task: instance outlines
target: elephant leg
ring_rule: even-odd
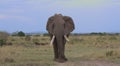
[[[55,61],[63,63],[62,62],[68,61],[67,60],[65,57],[65,53],[64,55],[65,51],[65,47],[66,39],[65,41],[64,36],[62,39],[61,35],[58,39],[58,37],[55,38],[53,46],[54,50],[54,56],[55,54],[54,58],[55,56]]]
[[[58,62],[62,63],[68,60],[65,58],[64,51],[64,45],[62,44],[57,46],[59,46],[58,52],[59,56],[59,57],[57,61]]]
[[[63,59],[64,57],[64,45],[60,44],[62,46],[59,46],[59,58]]]
[[[53,44],[54,56],[54,60],[58,59],[58,48],[56,39],[55,39]]]
[[[65,48],[64,40],[63,42],[59,42],[58,45],[58,53],[59,55],[58,62],[64,62],[68,60],[66,59],[64,54]]]
[[[65,52],[65,48],[66,40],[64,38],[64,44],[63,48],[64,54]],[[67,62],[67,57],[66,59],[65,55],[65,53],[63,59],[64,58]]]

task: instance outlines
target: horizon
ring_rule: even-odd
[[[1,0],[0,3],[0,31],[5,31],[9,33],[17,32],[18,31],[22,31],[26,33],[37,32],[42,32],[47,33],[46,28],[46,24],[49,17],[54,15],[56,13],[60,13],[63,15],[72,17],[73,20],[75,24],[75,30],[71,33],[88,33],[97,32],[116,33],[120,33],[120,27],[119,29],[120,21],[120,1],[118,0],[65,0],[59,0],[55,1],[51,0],[22,0],[18,1],[14,0]]]
[[[23,33],[28,34],[45,34],[49,32],[45,31],[42,31],[44,32],[40,31],[29,32],[25,32],[21,30],[21,31],[7,32],[9,31],[0,31],[1,32],[5,32],[11,34],[17,33],[22,31]],[[75,31],[71,32],[71,34],[84,34],[97,33],[101,33],[114,34],[119,33],[120,35],[120,32],[73,32]]]

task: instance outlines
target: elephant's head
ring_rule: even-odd
[[[50,17],[48,20],[46,28],[49,33],[49,34],[53,36],[53,38],[58,37],[64,37],[67,41],[68,39],[67,38],[71,31],[72,32],[74,29],[74,24],[72,18],[68,16],[64,16],[60,14],[55,14],[55,15]],[[54,41],[53,39],[52,41]]]

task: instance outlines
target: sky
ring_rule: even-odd
[[[120,32],[120,0],[0,0],[0,31],[5,31],[10,33],[18,31],[22,31],[27,33],[32,32],[47,32],[46,29],[46,24],[49,17],[52,16],[57,13],[61,13],[63,15],[72,17],[73,20],[75,24],[75,31],[74,29],[73,33],[83,33],[100,32]]]

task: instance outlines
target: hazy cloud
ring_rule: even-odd
[[[0,19],[11,19],[23,21],[30,21],[31,19],[27,17],[23,16],[10,15],[0,14]]]
[[[104,5],[111,0],[66,0],[62,1],[64,0],[58,0],[60,1],[56,1],[56,5],[61,5],[65,7],[72,7],[70,8],[77,7],[94,7]]]
[[[23,9],[13,8],[11,9],[2,9],[0,12],[4,13],[8,13],[12,14],[15,13],[13,14],[20,13],[24,13],[24,10]]]

